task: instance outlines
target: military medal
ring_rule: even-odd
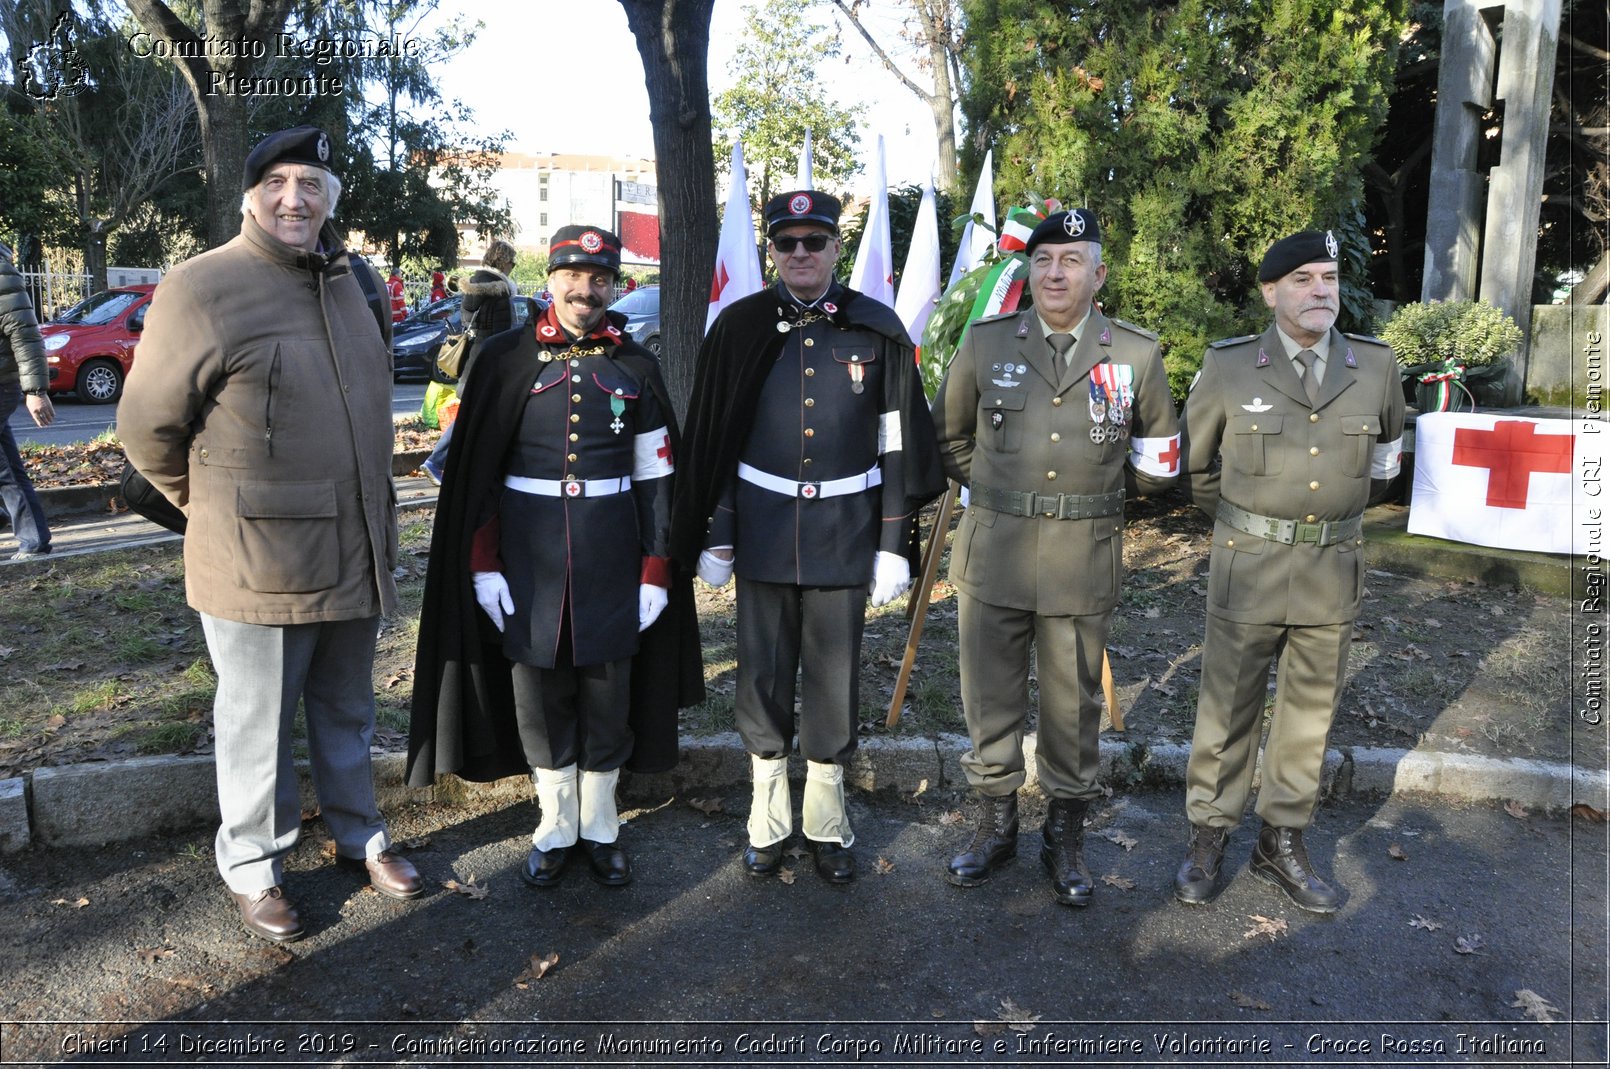
[[[1099,444],[1107,440],[1106,435],[1107,429],[1104,425],[1107,415],[1107,406],[1104,394],[1104,386],[1098,377],[1093,372],[1090,378],[1089,387],[1090,398],[1089,403],[1089,412],[1093,425],[1088,434],[1093,443]]]
[[[786,321],[779,321],[776,326],[776,330],[780,333],[786,334],[792,329],[792,325]]]
[[[859,395],[864,392],[864,369],[862,365],[852,362],[848,366],[851,383],[851,388],[852,392]]]
[[[610,396],[610,407],[614,417],[610,425],[611,429],[618,436],[624,428],[624,424],[621,419],[625,409],[625,403],[618,389],[615,395]]]

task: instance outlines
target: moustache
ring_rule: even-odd
[[[577,295],[567,298],[567,303],[574,304],[578,304],[588,308],[597,308],[602,307],[602,301],[598,298],[588,295]]]

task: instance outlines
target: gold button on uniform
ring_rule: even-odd
[[[1052,399],[1052,403],[1054,407],[1059,407],[1062,405],[1063,401],[1062,397],[1058,396]]]
[[[813,347],[815,343],[813,339],[807,338],[803,340],[806,347]]]
[[[1232,539],[1227,539],[1225,544],[1227,548],[1233,548],[1236,542]]]
[[[1320,483],[1317,481],[1311,481],[1308,488],[1312,491],[1317,491],[1320,487]]]
[[[1310,514],[1305,517],[1305,522],[1310,523],[1316,522],[1316,517],[1314,514]]]
[[[809,408],[814,406],[814,399],[810,398],[806,398],[804,401],[804,406]]]
[[[814,437],[814,429],[810,428],[806,428],[804,431],[804,436],[808,438]]]
[[[1061,438],[1060,433],[1053,432],[1050,437],[1050,439],[1053,443],[1060,442]]]
[[[571,401],[577,403],[581,402],[582,398],[580,394],[573,394],[571,397]]]
[[[1310,413],[1309,419],[1311,423],[1315,423],[1319,422],[1320,418],[1319,413]]]
[[[579,414],[572,414],[569,418],[570,422],[575,423],[579,422],[581,418]]]
[[[1053,470],[1047,472],[1047,476],[1048,480],[1055,480],[1057,476],[1057,472]]]
[[[812,377],[816,373],[814,368],[808,367],[804,371],[805,377]]]
[[[1257,424],[1253,424],[1250,428],[1251,431],[1256,432],[1259,428]]]
[[[579,433],[572,432],[569,436],[570,441],[574,442],[579,440]]]
[[[811,458],[804,458],[802,462],[803,466],[809,467],[812,463]]]
[[[1309,451],[1311,456],[1315,456],[1319,455],[1320,449],[1316,446],[1312,446]]]
[[[568,455],[568,461],[573,463],[576,462],[578,458],[577,454],[572,453]]]

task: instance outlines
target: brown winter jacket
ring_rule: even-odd
[[[280,241],[243,215],[240,235],[225,245],[184,262],[165,277],[155,292],[118,414],[118,432],[132,463],[188,516],[185,549],[187,600],[199,612],[240,622],[279,625],[364,618],[395,606],[396,519],[391,470],[393,439],[389,340],[378,327],[332,226],[320,236],[332,256],[310,255]]]

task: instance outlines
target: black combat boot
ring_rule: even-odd
[[[1306,853],[1301,829],[1276,827],[1263,823],[1251,860],[1251,870],[1254,875],[1276,886],[1298,907],[1312,913],[1327,914],[1336,912],[1341,906],[1341,895],[1315,873]]]
[[[1089,803],[1082,799],[1052,799],[1049,805],[1043,832],[1041,860],[1051,878],[1055,897],[1062,904],[1081,907],[1089,905],[1093,896],[1093,885],[1083,859],[1083,822]]]
[[[947,867],[946,880],[959,887],[973,887],[984,883],[995,872],[1016,858],[1019,826],[1017,792],[1001,796],[980,796],[977,822],[972,838],[963,851],[951,859]]]
[[[1209,903],[1221,891],[1220,880],[1223,857],[1230,829],[1192,825],[1188,852],[1175,877],[1175,897],[1179,902],[1191,905]]]

